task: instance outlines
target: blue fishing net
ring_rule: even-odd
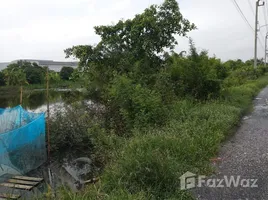
[[[23,174],[30,172],[32,170],[37,168],[43,164],[47,159],[46,146],[45,123],[45,113],[34,113],[24,110],[21,106],[17,106],[17,107],[9,109],[0,109],[0,176],[4,174],[11,173],[14,171],[20,172],[18,173]]]

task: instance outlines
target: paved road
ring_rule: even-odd
[[[216,164],[217,170],[217,174],[209,178],[216,178],[221,179],[225,176],[229,181],[232,174],[236,181],[239,175],[241,179],[249,179],[251,180],[243,180],[243,182],[239,181],[240,186],[235,188],[233,184],[231,187],[216,188],[210,187],[200,187],[193,190],[193,192],[198,200],[268,200],[268,87],[266,87],[257,97],[254,101],[254,111],[249,115],[243,118],[241,126],[237,132],[221,149],[219,156],[222,159]],[[254,181],[252,179],[258,179],[256,183],[257,187],[247,187],[252,185]],[[224,181],[222,185],[226,185]],[[209,183],[213,186],[213,182]]]

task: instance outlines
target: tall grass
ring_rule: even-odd
[[[179,177],[187,171],[199,174],[209,174],[213,172],[209,159],[216,156],[221,143],[230,133],[233,128],[239,124],[241,116],[250,107],[252,99],[261,89],[268,84],[268,77],[267,75],[253,81],[249,81],[242,85],[228,88],[223,92],[220,100],[203,103],[195,103],[190,100],[177,101],[170,109],[170,119],[168,124],[162,129],[151,129],[142,133],[137,131],[133,136],[120,147],[111,165],[106,168],[101,178],[101,182],[94,186],[89,186],[86,193],[82,194],[93,199],[192,199],[191,195],[187,192],[180,191],[179,183]]]
[[[220,145],[232,131],[235,127],[239,125],[241,117],[251,106],[252,99],[262,88],[268,84],[268,75],[266,75],[254,81],[247,81],[243,84],[239,86],[231,87],[222,90],[221,98],[217,100],[209,101],[203,103],[188,99],[181,100],[176,102],[169,107],[168,123],[163,128],[150,128],[141,131],[135,130],[130,138],[121,139],[123,137],[100,134],[95,137],[104,154],[108,154],[111,160],[107,165],[98,183],[87,187],[76,195],[68,190],[61,190],[58,194],[58,199],[82,199],[86,200],[91,199],[127,200],[136,199],[144,200],[151,199],[178,199],[185,200],[193,198],[189,192],[180,190],[180,176],[187,171],[190,171],[197,174],[211,174],[214,170],[211,165],[209,160],[217,155]]]

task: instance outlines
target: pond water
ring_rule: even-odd
[[[33,90],[26,90],[23,94],[22,107],[27,110],[37,112],[46,112],[46,106],[47,102],[46,95],[46,90],[40,89],[37,89]],[[53,106],[58,106],[62,104],[70,104],[77,101],[81,101],[85,99],[85,94],[80,90],[57,89],[51,89],[49,92],[49,98],[50,104],[53,108]],[[20,93],[19,89],[14,88],[6,89],[0,87],[0,108],[14,107],[20,104]]]

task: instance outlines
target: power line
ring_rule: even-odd
[[[232,0],[232,1],[236,8],[239,13],[244,21],[249,27],[253,32],[254,34],[254,30],[253,28],[245,16],[240,7],[236,1],[237,0]],[[264,51],[264,47],[259,37],[258,36],[258,40],[260,44]],[[254,15],[255,15],[252,5],[251,6],[250,1],[248,1],[252,11]],[[261,36],[262,38],[262,33]]]
[[[252,27],[247,19],[239,6],[236,1],[237,0],[232,0],[232,1],[240,15],[241,15],[242,18],[253,32],[254,32],[254,31],[253,27]]]
[[[268,25],[267,20],[267,15],[268,17],[267,13],[267,9],[266,11],[267,7],[266,9],[264,5],[263,9],[263,13],[266,27],[266,33],[268,33],[268,28],[267,23]],[[263,36],[261,32],[260,31],[261,38],[262,36],[262,41],[266,40],[266,38],[263,40],[264,37]],[[266,8],[268,5],[268,1],[266,0],[265,1]],[[262,46],[263,47],[262,43],[260,42]]]
[[[263,12],[265,23],[265,25],[267,25],[267,12],[265,7],[263,7]],[[268,32],[268,27],[266,26],[266,32]],[[266,1],[267,3],[267,0]],[[267,4],[266,3],[266,5],[267,5]]]
[[[255,15],[255,13],[252,5],[250,1],[251,0],[248,0],[248,3],[250,7],[253,14],[254,17]]]

